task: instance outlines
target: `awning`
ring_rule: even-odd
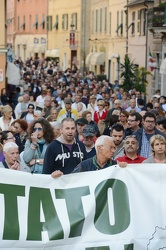
[[[59,50],[47,50],[45,54],[45,58],[49,57],[56,58],[54,57],[59,57]]]
[[[59,57],[59,50],[51,50],[51,57],[54,58]]]
[[[93,65],[102,65],[105,61],[105,53],[103,52],[96,52],[92,55],[90,64]]]
[[[46,58],[51,56],[51,50],[47,50],[45,54],[45,58]]]
[[[161,62],[160,69],[160,74],[165,75],[166,75],[166,58]]]
[[[85,61],[86,65],[90,64],[91,60],[92,57],[95,52],[92,52],[88,54],[86,58],[86,63]]]

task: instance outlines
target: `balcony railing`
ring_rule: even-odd
[[[164,27],[162,26],[166,25],[166,9],[163,5],[162,7],[154,7],[148,10],[148,28],[157,27]]]

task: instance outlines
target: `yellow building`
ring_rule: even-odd
[[[109,78],[112,83],[116,80],[120,81],[120,74],[119,69],[120,63],[123,63],[124,59],[124,55],[125,55],[127,51],[126,42],[126,20],[127,22],[126,13],[126,8],[127,0],[111,0],[113,1],[109,1],[109,41],[108,62],[108,72]]]
[[[127,1],[121,0],[91,0],[91,29],[90,46],[89,53],[86,59],[86,64],[90,66],[88,67],[97,74],[106,74],[110,82],[114,82],[114,80],[119,80],[119,74],[120,76],[119,67],[120,61],[123,60],[124,56],[126,52],[126,15],[125,13]]]
[[[90,39],[90,46],[89,53],[86,58],[86,64],[89,68],[89,69],[93,71],[97,74],[107,74],[107,69],[108,51],[108,44],[109,40],[108,29],[108,21],[109,1],[107,0],[91,0],[91,16],[90,23],[91,35],[89,41]]]
[[[48,33],[48,50],[46,53],[46,58],[52,58],[62,66],[63,70],[70,68],[75,64],[79,69],[85,70],[85,61],[86,57],[89,52],[90,25],[90,0],[85,0],[83,1],[79,0],[75,1],[49,0],[48,7],[47,27]]]
[[[6,78],[5,80],[6,74],[6,62],[7,44],[7,40],[6,31],[7,27],[6,20],[6,0],[1,0],[0,3],[0,24],[1,22],[0,29],[0,62],[0,89],[4,88],[6,84]]]

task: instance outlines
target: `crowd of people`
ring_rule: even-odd
[[[60,66],[56,65],[52,62],[47,63],[43,60],[28,58],[24,64],[21,60],[15,62],[16,66],[20,68],[21,79],[18,86],[10,86],[6,89],[1,89],[0,124],[0,138],[1,142],[0,149],[0,167],[24,171],[36,174],[50,174],[54,177],[77,172],[99,170],[117,164],[121,167],[125,167],[129,164],[144,163],[166,163],[166,96],[161,96],[159,89],[149,102],[145,103],[142,93],[134,87],[126,93],[117,80],[112,84],[107,80],[98,80],[94,73],[90,71],[81,73],[79,69],[75,65],[63,72]]]

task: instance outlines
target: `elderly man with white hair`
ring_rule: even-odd
[[[4,153],[5,160],[4,162],[0,162],[0,168],[3,168],[16,170],[20,170],[19,156],[19,152],[17,144],[13,142],[8,142],[4,145],[3,149],[3,153]]]
[[[72,173],[80,172],[91,171],[101,170],[106,168],[117,164],[121,167],[126,167],[128,163],[124,162],[118,162],[112,159],[113,156],[116,149],[114,142],[112,137],[105,135],[101,135],[103,136],[98,137],[95,143],[96,155],[91,158],[86,159],[79,163],[73,171]],[[59,177],[64,174],[59,170],[56,170],[52,176],[54,178]]]

